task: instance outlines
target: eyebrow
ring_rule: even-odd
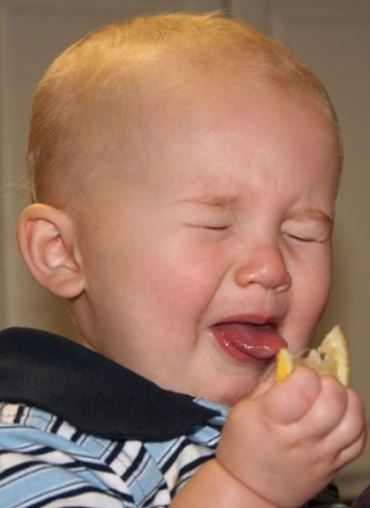
[[[317,209],[307,209],[303,210],[300,210],[293,213],[289,216],[289,219],[298,220],[308,220],[306,219],[320,221],[326,223],[331,227],[333,226],[333,218],[321,210]]]
[[[187,198],[181,199],[177,202],[187,204],[198,204],[218,208],[226,209],[235,207],[239,200],[234,196],[209,194],[203,194]],[[310,209],[299,210],[294,212],[289,216],[288,220],[312,220],[319,221],[326,224],[331,228],[333,227],[334,221],[332,217],[321,210],[309,208]]]
[[[180,203],[191,204],[197,204],[209,206],[219,208],[230,208],[236,204],[238,200],[236,197],[232,196],[221,195],[207,194],[202,194],[204,195],[199,195],[179,200]]]

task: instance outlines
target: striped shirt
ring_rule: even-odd
[[[109,360],[70,341],[45,332],[14,328],[0,332],[0,401],[0,460],[0,508],[73,507],[127,507],[168,507],[176,494],[202,464],[213,457],[228,410],[222,405],[163,390],[146,380]],[[329,488],[306,506],[341,508],[335,491]]]

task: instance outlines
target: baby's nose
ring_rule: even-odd
[[[291,278],[289,273],[283,256],[279,248],[275,246],[265,245],[246,252],[243,262],[240,263],[235,272],[235,282],[240,286],[246,286],[250,284],[258,284],[267,289],[273,289],[282,292],[288,290],[291,284]]]

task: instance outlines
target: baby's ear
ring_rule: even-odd
[[[34,279],[41,285],[56,295],[68,299],[75,298],[83,292],[85,283],[81,257],[79,251],[73,222],[66,212],[47,205],[37,203],[31,205],[24,209],[20,216],[18,224],[18,244],[25,263]]]

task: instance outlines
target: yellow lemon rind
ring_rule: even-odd
[[[350,366],[347,342],[339,326],[335,326],[324,338],[322,342],[318,348],[312,349],[305,353],[295,357],[285,348],[280,349],[277,356],[276,371],[276,381],[283,381],[289,377],[296,364],[302,364],[313,369],[321,376],[329,375],[334,377],[345,386],[349,386],[350,376]]]
[[[283,381],[289,377],[294,367],[294,362],[293,357],[290,353],[287,348],[281,348],[278,353],[277,358],[276,377],[277,381]]]

